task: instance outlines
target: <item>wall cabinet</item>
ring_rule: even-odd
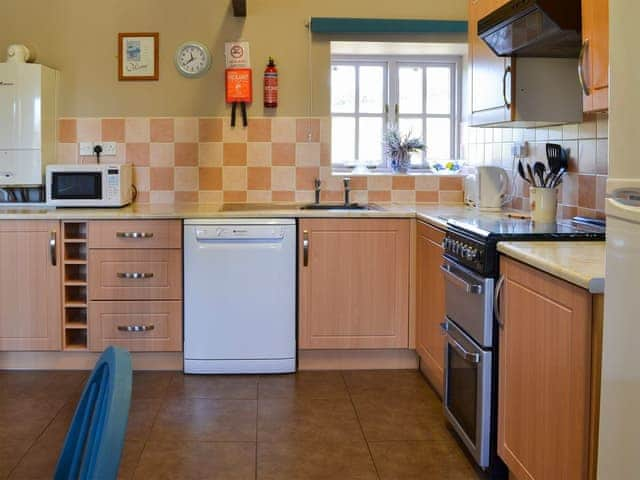
[[[23,221],[3,220],[0,225],[0,350],[20,351],[25,350],[39,351],[60,349],[62,332],[61,307],[60,234],[59,222],[38,220],[34,221]]]
[[[441,331],[440,325],[444,320],[445,314],[444,291],[444,280],[441,270],[443,251],[441,244],[445,234],[441,230],[418,221],[417,226],[416,257],[416,349],[420,357],[422,369],[439,393],[443,394],[444,349],[445,341]]]
[[[501,318],[499,364],[498,453],[518,480],[559,478],[576,480],[588,478],[591,419],[592,339],[592,297],[587,291],[510,259],[502,258],[501,265],[504,282],[501,293]]]
[[[583,41],[582,72],[585,91],[583,98],[585,112],[608,110],[609,60],[609,11],[608,0],[582,0],[582,31]]]
[[[477,34],[477,24],[479,20],[504,4],[509,0],[470,0],[469,7],[469,40],[470,68],[471,124],[480,124],[506,122],[512,120],[513,105],[509,106],[509,103],[514,104],[511,98],[512,87],[515,76],[515,62],[508,58],[497,57]]]
[[[408,348],[409,267],[410,249],[410,219],[300,219],[299,227],[299,348],[306,349]]]

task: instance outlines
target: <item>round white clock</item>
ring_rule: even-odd
[[[210,69],[212,61],[210,51],[205,45],[198,42],[186,42],[178,47],[175,56],[175,65],[179,72],[184,76],[190,78],[195,78],[201,76]]]

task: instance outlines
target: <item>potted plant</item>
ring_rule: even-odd
[[[412,153],[426,150],[426,145],[419,137],[412,137],[410,130],[406,135],[402,135],[396,127],[386,132],[383,139],[383,147],[385,155],[391,160],[391,167],[394,173],[406,173],[410,165],[410,157]]]

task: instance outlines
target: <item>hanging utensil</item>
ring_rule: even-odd
[[[540,186],[542,187],[546,187],[545,180],[546,166],[541,162],[535,162],[534,166],[533,167],[534,173],[536,174],[540,181]]]
[[[532,169],[531,165],[527,164],[526,166],[528,175],[530,179],[530,182],[532,186],[536,187],[538,186],[536,180],[535,181],[535,176]]]
[[[564,150],[561,145],[548,143],[546,145],[546,153],[550,170],[555,174],[562,168],[562,158]],[[565,156],[566,158],[566,151]]]

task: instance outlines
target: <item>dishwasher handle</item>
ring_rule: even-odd
[[[220,242],[224,243],[233,242],[259,241],[266,242],[277,242],[283,240],[285,235],[284,229],[280,227],[264,226],[218,226],[216,227],[209,227],[197,228],[195,231],[195,239],[199,242]]]

